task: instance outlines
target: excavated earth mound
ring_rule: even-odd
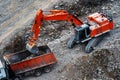
[[[120,80],[120,54],[119,54],[120,52],[118,48],[105,48],[107,49],[102,49],[94,51],[91,55],[87,56],[83,56],[83,57],[77,59],[76,62],[71,65],[69,64],[64,68],[66,69],[64,69],[66,73],[65,74],[67,79],[70,80]]]

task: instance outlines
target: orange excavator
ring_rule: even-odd
[[[43,14],[43,11],[42,10],[38,10],[35,17],[34,23],[32,27],[31,31],[33,35],[29,37],[29,38],[28,42],[26,46],[27,50],[28,50],[32,53],[37,54],[39,55],[40,53],[36,45],[39,33],[40,33],[40,29],[42,25],[43,20],[44,21],[53,20],[51,21],[55,20],[59,20],[71,22],[72,24],[75,28],[75,32],[74,34],[70,39],[67,44],[68,46],[68,48],[73,48],[76,43],[81,43],[88,42],[88,43],[85,48],[85,52],[91,52],[91,51],[96,45],[100,39],[99,40],[100,35],[104,34],[108,32],[113,29],[113,20],[111,16],[101,13],[99,13],[97,12],[92,14],[88,16],[88,19],[86,23],[84,23],[84,22],[80,20],[76,17],[65,10],[52,10],[48,11],[51,13],[47,14]]]

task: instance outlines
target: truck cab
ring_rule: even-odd
[[[5,66],[0,59],[0,80],[3,80],[7,78],[6,71],[5,70]]]

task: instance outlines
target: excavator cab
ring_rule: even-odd
[[[76,43],[80,43],[81,41],[84,42],[84,40],[90,37],[90,32],[89,25],[85,24],[84,24],[81,26],[76,28],[75,31],[75,41]]]
[[[68,46],[68,48],[73,48],[75,43],[83,43],[88,40],[90,39],[90,29],[88,24],[84,24],[80,26],[75,28],[75,33],[70,39],[67,44]]]

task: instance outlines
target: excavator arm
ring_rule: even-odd
[[[59,20],[71,22],[75,27],[78,26],[82,25],[84,23],[81,21],[73,15],[68,13],[67,11],[63,10],[52,10],[48,11],[51,13],[47,14],[43,14],[43,11],[42,10],[38,10],[35,17],[34,23],[32,27],[31,31],[33,35],[30,37],[26,46],[26,47],[31,53],[35,53],[38,54],[39,52],[36,46],[37,38],[38,40],[38,35],[39,35],[43,20],[44,21],[46,21],[51,20],[51,21],[55,20]]]

